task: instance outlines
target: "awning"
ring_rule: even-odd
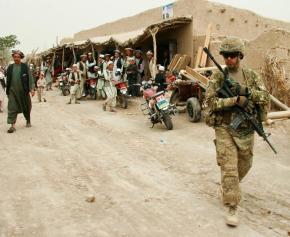
[[[121,45],[125,44],[123,43],[129,40],[127,39],[131,39],[143,34],[146,29],[145,28],[143,29],[139,29],[135,31],[127,32],[119,34],[103,36],[95,37],[89,40],[91,41],[91,42],[98,45],[105,45],[114,42],[120,45]]]
[[[142,42],[152,36],[151,35],[150,30],[158,28],[158,32],[162,32],[170,29],[174,29],[186,24],[192,23],[192,16],[185,16],[183,17],[178,17],[162,21],[151,25],[145,28],[143,28],[133,31],[119,34],[99,36],[85,40],[70,42],[72,43],[67,43],[61,46],[55,47],[41,53],[39,55],[47,55],[60,50],[64,48],[70,48],[72,47],[81,49],[87,47],[89,44],[100,45],[100,46],[109,44],[114,43],[122,47],[131,46]]]
[[[134,31],[122,33],[120,34],[111,35],[96,37],[89,40],[95,44],[101,45],[105,45],[109,43],[114,42],[123,47],[127,46],[130,44],[135,44],[141,42],[145,40],[149,37],[151,37],[150,30],[153,29],[158,28],[159,33],[160,32],[180,27],[181,25],[188,24],[192,21],[192,16],[188,16],[190,17],[179,17],[167,20],[157,23],[151,25],[146,28],[142,28]],[[76,45],[76,41],[74,44]]]

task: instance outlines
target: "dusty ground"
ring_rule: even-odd
[[[86,101],[79,105],[65,105],[67,98],[60,96],[56,90],[48,93],[48,103],[38,103],[34,97],[32,118],[33,128],[24,128],[25,122],[21,115],[18,121],[16,134],[6,134],[6,113],[0,115],[0,236],[51,237],[75,236],[90,237],[146,237],[227,236],[241,237],[262,236],[287,236],[290,229],[290,121],[277,122],[272,128],[268,128],[272,133],[271,139],[279,152],[276,158],[268,147],[259,137],[256,141],[254,167],[241,185],[243,192],[243,199],[240,210],[241,224],[238,228],[232,229],[225,226],[223,220],[223,211],[219,197],[219,170],[216,164],[214,147],[212,141],[214,132],[203,123],[193,124],[189,123],[184,115],[174,117],[174,131],[167,131],[161,125],[151,129],[146,119],[139,111],[137,103],[132,104],[129,110],[121,110],[116,114],[101,111],[101,102]],[[91,195],[95,196],[95,202],[86,202],[86,198]]]

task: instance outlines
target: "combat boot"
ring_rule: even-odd
[[[230,206],[228,210],[227,217],[226,215],[225,221],[228,226],[230,226],[234,227],[238,226],[239,222],[237,211],[237,206]]]

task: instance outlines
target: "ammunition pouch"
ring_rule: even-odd
[[[209,127],[213,127],[222,125],[223,123],[230,124],[232,113],[231,111],[227,111],[215,112],[211,110],[205,112],[205,122]]]

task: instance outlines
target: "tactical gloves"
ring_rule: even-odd
[[[246,108],[249,103],[249,101],[247,97],[245,96],[238,96],[236,101],[236,105],[237,105],[242,108]]]

